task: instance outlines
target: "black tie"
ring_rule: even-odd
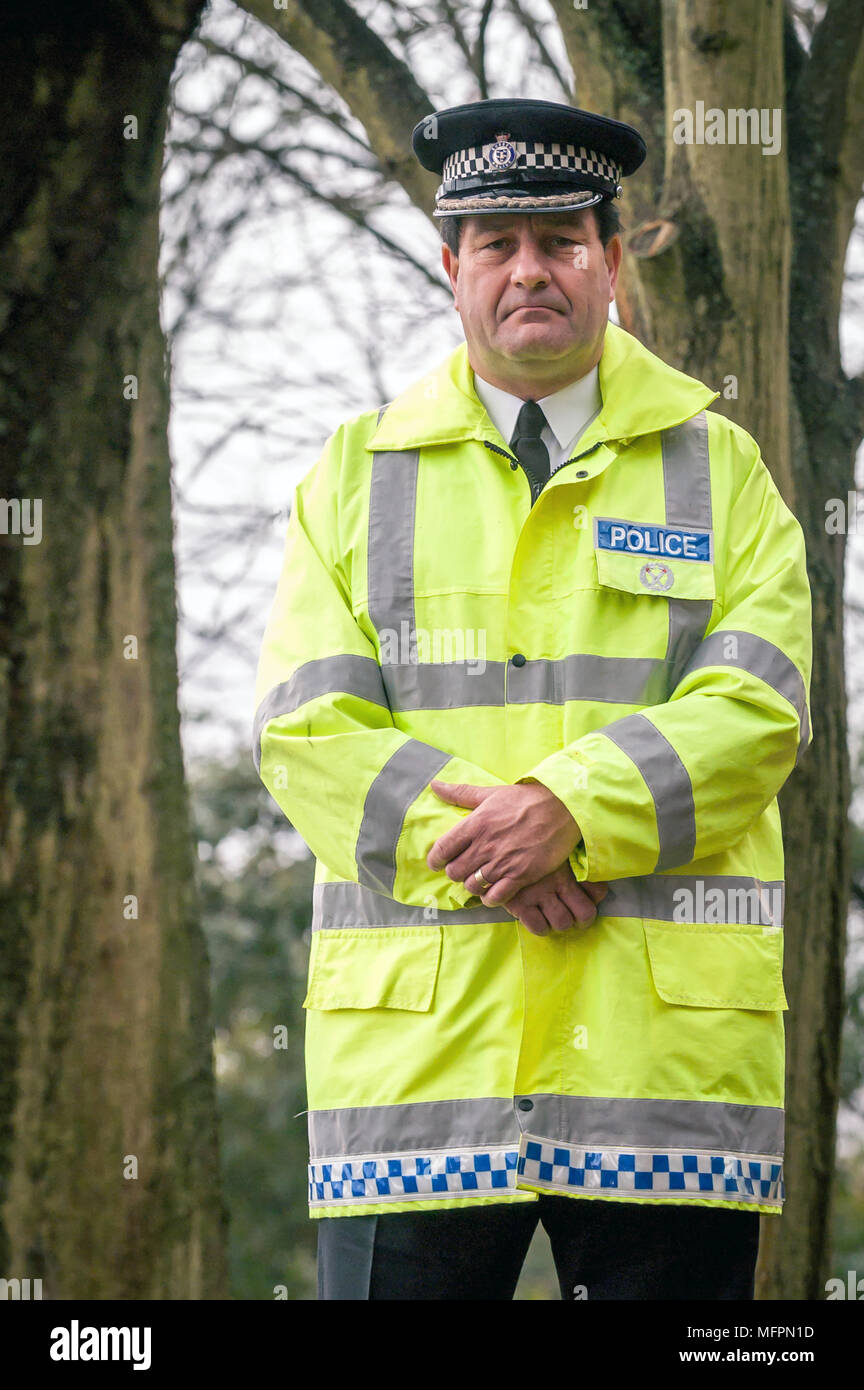
[[[536,498],[550,476],[550,464],[548,451],[540,436],[542,431],[548,423],[541,407],[535,401],[526,401],[520,409],[514,433],[511,440],[511,446],[529,477],[532,487],[532,498]]]

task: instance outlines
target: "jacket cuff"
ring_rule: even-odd
[[[483,906],[482,901],[478,895],[472,893],[465,887],[464,882],[449,881],[449,895],[454,909],[470,908]]]
[[[517,779],[518,783],[536,781],[547,787],[563,804],[576,822],[582,836],[568,857],[574,876],[580,881],[593,880],[592,868],[595,858],[590,849],[592,838],[590,831],[586,832],[586,824],[590,824],[590,815],[586,802],[585,789],[588,782],[584,766],[565,752],[556,752],[545,759],[528,773]]]
[[[565,805],[578,824],[584,840],[568,856],[577,881],[607,882],[617,878],[654,873],[660,853],[653,795],[629,756],[600,729],[554,753],[524,775],[545,784]]]

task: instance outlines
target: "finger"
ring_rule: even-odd
[[[469,784],[452,784],[432,779],[429,785],[439,798],[453,804],[473,808],[479,805],[494,788],[488,788],[480,787]]]
[[[535,935],[542,936],[548,935],[551,929],[543,914],[535,907],[524,907],[521,912],[519,919],[527,929]]]
[[[569,906],[558,894],[549,892],[540,899],[538,905],[554,931],[565,931],[574,925],[574,916]]]
[[[484,875],[488,885],[496,881],[494,865],[488,853],[484,853],[482,843],[475,839],[462,853],[450,858],[444,866],[444,870],[448,877],[457,881],[466,882],[485,867],[489,872]],[[479,888],[475,891],[485,891]]]
[[[494,883],[494,881],[491,876],[483,873],[482,869],[471,872],[463,881],[465,886],[474,894],[482,898],[484,894],[489,892]],[[482,883],[480,880],[479,874],[482,874]]]
[[[510,902],[525,885],[516,879],[505,877],[495,882],[489,890],[483,896],[484,904],[488,906],[497,906]],[[490,869],[490,873],[494,871]]]
[[[518,920],[522,918],[523,909],[529,905],[524,900],[522,894],[516,894],[507,904],[505,910],[506,914]]]
[[[575,918],[575,925],[585,927],[589,925],[596,919],[597,909],[591,898],[582,891],[582,885],[571,883],[558,888],[558,894],[566,904]]]
[[[441,869],[469,847],[477,830],[469,826],[470,815],[439,838],[432,846],[427,857],[427,865],[434,870]],[[469,872],[473,865],[468,865]]]
[[[577,885],[587,894],[591,897],[595,904],[603,900],[609,891],[609,884],[602,882],[595,883],[584,881]]]

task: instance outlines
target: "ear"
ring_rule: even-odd
[[[608,244],[604,249],[604,256],[609,274],[610,282],[610,303],[614,297],[617,280],[623,253],[623,244],[620,236],[617,232],[610,240]]]
[[[442,247],[442,264],[450,282],[454,295],[454,301],[456,297],[458,273],[458,258],[447,244],[443,242]]]

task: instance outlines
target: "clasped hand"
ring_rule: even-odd
[[[596,904],[608,893],[608,884],[577,881],[567,858],[582,838],[580,828],[564,804],[541,783],[533,782],[493,787],[445,783],[433,778],[431,789],[448,803],[470,808],[472,813],[438,839],[428,852],[427,863],[432,870],[443,869],[452,880],[461,882],[487,906],[503,906],[536,935],[590,924],[596,916]]]

